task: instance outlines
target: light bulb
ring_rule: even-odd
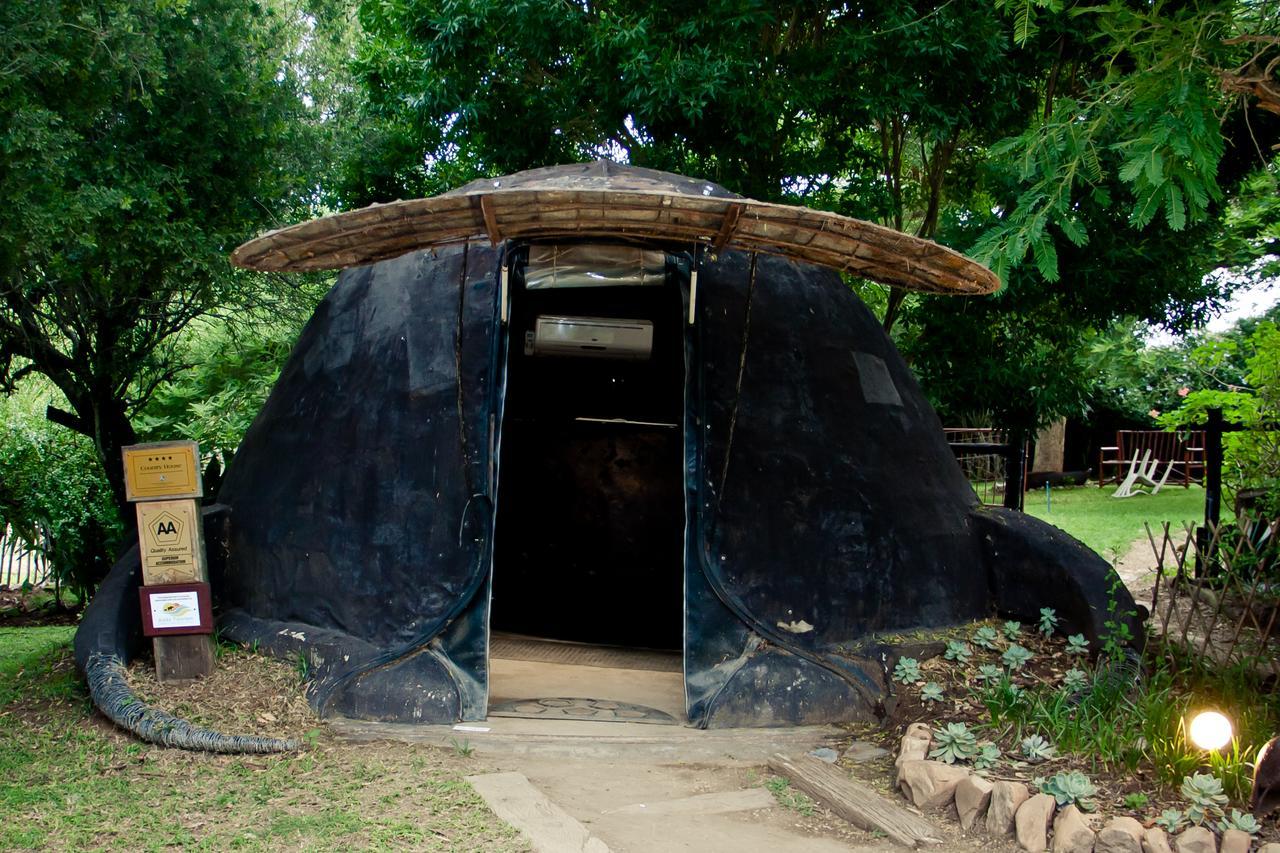
[[[1213,751],[1220,749],[1229,743],[1232,737],[1232,726],[1227,717],[1217,711],[1207,711],[1197,714],[1191,721],[1189,728],[1189,737],[1195,745],[1204,750]]]

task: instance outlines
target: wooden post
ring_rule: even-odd
[[[1010,430],[1006,461],[1006,474],[1004,500],[1004,507],[1022,511],[1023,507],[1026,466],[1026,441],[1024,433],[1020,430]]]
[[[1205,434],[1205,469],[1204,474],[1205,496],[1205,525],[1197,530],[1197,543],[1195,566],[1195,578],[1202,578],[1216,567],[1216,554],[1212,554],[1213,544],[1216,540],[1216,530],[1220,520],[1221,500],[1221,479],[1223,459],[1222,436],[1224,428],[1223,410],[1219,408],[1207,409],[1207,426]]]
[[[143,587],[180,583],[208,583],[208,576],[199,499],[202,493],[199,469],[199,450],[195,442],[170,442],[129,446],[123,449],[127,498],[136,504]],[[207,632],[152,637],[157,675],[161,682],[190,680],[208,675],[213,670],[214,650],[212,635]]]

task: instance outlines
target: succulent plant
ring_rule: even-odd
[[[1066,651],[1070,654],[1077,655],[1084,655],[1088,653],[1089,649],[1088,641],[1083,634],[1074,634],[1067,637]]]
[[[1062,685],[1065,690],[1072,693],[1085,689],[1088,685],[1089,681],[1088,676],[1081,670],[1077,668],[1073,668],[1064,673]]]
[[[1013,642],[1005,651],[1001,656],[1001,661],[1012,671],[1016,671],[1033,658],[1032,653],[1025,648]]]
[[[948,641],[944,655],[945,660],[955,661],[963,664],[968,662],[972,656],[972,652],[968,644],[962,641]]]
[[[1185,823],[1185,816],[1181,810],[1171,808],[1163,810],[1160,816],[1155,819],[1155,824],[1166,830],[1170,834],[1177,833]]]
[[[1076,805],[1081,811],[1089,812],[1096,808],[1096,803],[1092,798],[1097,793],[1097,789],[1084,774],[1078,771],[1067,771],[1058,773],[1047,779],[1039,781],[1038,787],[1041,792],[1053,796],[1058,806],[1062,807],[1072,804]]]
[[[921,700],[925,702],[938,702],[944,700],[944,694],[941,685],[935,682],[929,682],[922,687],[920,695]]]
[[[1052,636],[1060,620],[1053,608],[1046,607],[1040,609],[1040,615],[1038,623],[1038,628],[1041,634],[1047,638]]]
[[[904,684],[916,684],[923,680],[918,661],[916,659],[908,657],[904,657],[899,659],[894,668],[893,675],[894,680]]]
[[[972,639],[973,643],[981,648],[989,650],[996,650],[999,639],[999,635],[994,627],[985,625],[978,628]]]
[[[1212,774],[1198,773],[1184,778],[1180,792],[1189,805],[1185,812],[1186,820],[1195,825],[1202,825],[1208,817],[1225,817],[1223,808],[1229,800],[1223,791],[1222,782]]]
[[[1037,763],[1051,759],[1056,753],[1056,748],[1040,735],[1030,735],[1021,741],[1021,748],[1023,756],[1032,763]]]
[[[977,677],[980,681],[989,682],[998,682],[1003,676],[1003,672],[998,666],[991,664],[984,664],[979,666]]]
[[[1022,624],[1017,621],[1011,620],[1005,622],[1002,627],[1003,635],[1010,641],[1015,641],[1018,637],[1022,629]]]
[[[1219,822],[1217,826],[1219,833],[1224,833],[1228,830],[1233,829],[1241,831],[1251,835],[1257,835],[1261,830],[1261,826],[1253,814],[1243,813],[1239,809],[1232,808],[1229,816]]]
[[[958,761],[970,760],[977,756],[978,750],[976,735],[963,723],[947,723],[943,729],[934,729],[933,736],[934,748],[929,752],[929,757],[938,759],[948,764],[952,764]]]
[[[976,770],[980,771],[989,769],[994,766],[1001,756],[1001,752],[998,746],[990,741],[980,743],[978,753],[973,760],[973,765]]]

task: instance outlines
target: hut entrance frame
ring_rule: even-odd
[[[689,257],[615,244],[512,247],[507,257],[510,302],[506,329],[500,334],[505,392],[500,416],[490,624],[494,633],[610,646],[684,651],[686,488],[685,476],[686,314],[689,280]]]

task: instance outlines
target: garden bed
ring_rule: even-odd
[[[1238,810],[1243,828],[1251,786],[1252,762],[1259,748],[1280,728],[1280,708],[1274,684],[1247,666],[1216,668],[1163,658],[1139,660],[1114,641],[1094,655],[1061,635],[1044,636],[1033,627],[987,621],[935,637],[945,651],[926,660],[899,660],[895,669],[896,700],[885,726],[856,728],[851,732],[861,740],[879,742],[891,755],[873,762],[847,763],[851,770],[884,790],[897,787],[895,759],[912,724],[924,723],[935,733],[960,724],[985,755],[946,756],[956,765],[990,780],[1024,784],[1034,794],[1043,781],[1074,770],[1084,774],[1093,791],[1088,798],[1097,811],[1088,821],[1098,826],[1114,817],[1130,817],[1149,829],[1165,812],[1189,808],[1181,787],[1185,779],[1199,773],[1219,779],[1228,802],[1205,823],[1215,826]],[[1218,708],[1234,719],[1237,740],[1222,753],[1207,753],[1187,741],[1186,716],[1206,708]],[[1274,818],[1259,823],[1254,843],[1280,842],[1280,831]],[[1024,740],[1039,737],[1039,755],[1029,755]],[[974,637],[985,640],[991,648],[979,646]],[[1015,645],[1026,652],[1009,652]]]

